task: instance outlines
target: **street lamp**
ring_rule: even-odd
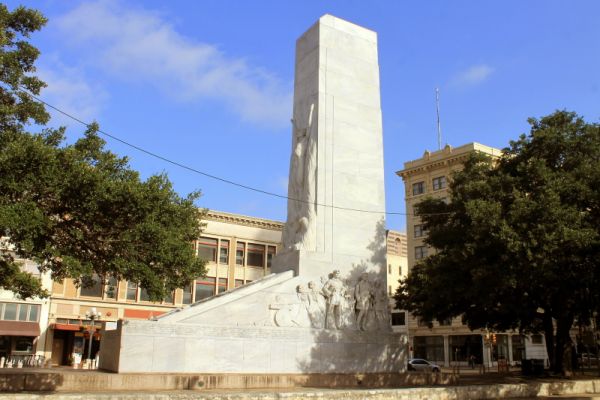
[[[92,347],[93,333],[95,330],[95,320],[100,319],[102,315],[101,312],[97,311],[96,307],[93,307],[85,313],[87,319],[91,321],[89,329],[89,333],[88,356],[88,367],[91,368],[92,362],[91,351]]]

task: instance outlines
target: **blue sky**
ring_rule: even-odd
[[[87,121],[97,120],[103,130],[163,156],[202,171],[270,192],[286,195],[291,135],[291,115],[295,40],[326,12],[378,32],[383,120],[387,211],[404,213],[403,182],[395,174],[406,161],[420,157],[426,149],[436,150],[435,87],[440,87],[443,143],[457,146],[474,141],[501,148],[528,129],[527,117],[540,117],[560,108],[576,111],[590,122],[598,122],[600,115],[600,1],[368,1],[259,1],[71,1],[45,0],[25,3],[42,11],[49,19],[48,25],[31,39],[42,52],[38,72],[49,84],[41,98]],[[212,209],[285,221],[286,201],[219,183],[145,155],[107,138],[109,148],[130,158],[131,165],[145,176],[166,172],[182,196],[198,188],[204,193],[197,205]],[[84,128],[58,115],[51,124],[68,126],[69,141],[81,135]],[[387,218],[388,228],[405,231],[405,217],[392,215]],[[8,1],[9,9],[21,3]]]

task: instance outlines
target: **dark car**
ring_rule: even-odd
[[[424,359],[415,358],[408,361],[407,369],[410,371],[417,371],[436,372],[440,372],[441,368],[437,365],[430,362]]]

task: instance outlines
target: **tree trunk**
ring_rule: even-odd
[[[548,355],[551,370],[555,369],[556,362],[555,355],[555,345],[554,326],[552,317],[546,312],[543,316],[543,325],[545,338],[546,348]]]
[[[571,360],[565,360],[565,357],[571,357],[572,343],[569,333],[573,323],[573,317],[569,316],[565,316],[556,319],[555,357],[555,364],[553,370],[556,374],[568,375],[572,375],[572,369]]]

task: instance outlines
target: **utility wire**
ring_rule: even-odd
[[[150,156],[181,168],[204,176],[218,181],[242,188],[248,190],[275,197],[307,204],[312,204],[319,206],[340,210],[358,212],[375,214],[398,215],[408,216],[408,213],[380,211],[376,211],[352,208],[316,203],[304,200],[296,199],[283,195],[253,187],[236,182],[207,173],[173,160],[167,158],[158,154],[126,141],[116,136],[99,129],[97,131],[103,135]],[[89,128],[91,125],[69,113],[47,102],[33,94],[25,88],[21,87],[21,91],[36,101]],[[415,216],[432,215],[446,215],[451,213],[437,213],[433,214],[415,214]]]

